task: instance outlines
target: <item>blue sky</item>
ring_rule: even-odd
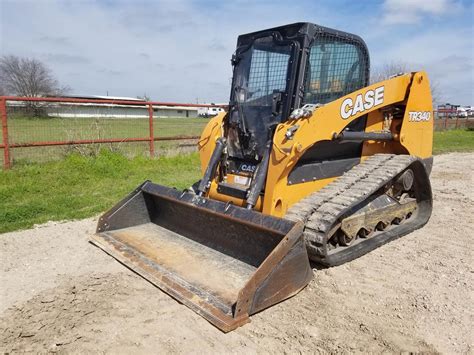
[[[46,63],[54,72],[61,83],[70,86],[73,94],[95,95],[134,96],[146,94],[155,100],[186,102],[227,102],[229,94],[231,71],[230,58],[234,50],[238,34],[294,22],[311,22],[357,34],[364,38],[370,50],[372,68],[386,63],[404,61],[412,70],[426,70],[437,84],[443,101],[474,106],[473,90],[474,82],[473,1],[451,0],[417,0],[319,1],[315,0],[283,1],[274,0],[192,1],[120,1],[104,0],[98,1],[0,0],[0,55],[9,54],[38,58]]]

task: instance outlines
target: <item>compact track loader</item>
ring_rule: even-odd
[[[194,310],[226,333],[248,321],[250,315],[294,295],[307,285],[313,275],[310,261],[328,267],[344,263],[423,226],[429,219],[433,207],[429,176],[432,163],[432,104],[428,75],[424,72],[401,74],[369,86],[369,57],[366,45],[358,36],[307,23],[297,23],[239,36],[236,51],[232,58],[233,78],[228,112],[222,113],[209,121],[198,143],[202,167],[202,179],[186,191],[179,191],[147,181],[100,218],[93,243],[182,303]]]

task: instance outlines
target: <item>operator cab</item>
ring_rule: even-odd
[[[240,160],[259,162],[262,158],[269,141],[271,141],[276,125],[287,120],[292,111],[306,104],[324,104],[335,100],[368,84],[369,76],[369,57],[367,48],[363,40],[358,36],[308,23],[297,23],[239,36],[236,51],[232,59],[233,68],[233,78],[230,99],[230,109],[226,124],[227,128],[228,156]]]
[[[249,210],[255,206],[259,196],[263,193],[268,169],[274,132],[277,125],[287,120],[292,112],[306,104],[325,104],[366,86],[369,79],[369,57],[367,48],[361,37],[309,23],[296,23],[239,36],[236,51],[232,58],[233,76],[228,115],[224,119],[224,140],[220,141],[210,161],[208,170],[198,189],[200,195],[204,195],[210,183],[210,179],[218,161],[221,160],[217,192],[245,200]],[[359,161],[363,143],[353,142],[340,144],[336,141],[323,141],[314,145],[304,153],[289,175],[288,184],[305,182],[310,174],[312,179],[328,178],[330,174],[341,174]],[[354,121],[350,126],[350,130],[365,130],[365,118]],[[227,181],[228,173],[233,175],[232,182]],[[331,166],[327,168],[328,159]]]

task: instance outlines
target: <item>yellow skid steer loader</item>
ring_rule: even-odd
[[[188,190],[179,191],[147,181],[100,218],[93,243],[225,332],[232,330],[248,321],[250,315],[294,295],[307,285],[312,277],[311,261],[328,267],[342,264],[423,226],[429,219],[433,207],[429,175],[432,164],[432,104],[428,75],[423,72],[402,74],[369,86],[369,57],[366,45],[358,36],[308,23],[297,23],[239,36],[236,51],[232,58],[233,78],[228,112],[222,113],[209,121],[198,143],[202,168],[202,179]]]

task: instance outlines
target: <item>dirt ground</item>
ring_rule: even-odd
[[[436,157],[432,177],[434,196],[434,214],[426,227],[343,266],[314,271],[314,280],[298,295],[252,317],[250,323],[228,334],[224,334],[197,315],[118,263],[87,241],[95,228],[96,221],[92,219],[62,223],[51,223],[29,230],[0,235],[1,264],[0,269],[0,351],[5,352],[71,352],[142,353],[158,352],[177,353],[224,353],[371,352],[398,352],[403,351],[457,353],[473,353],[473,248],[469,247],[473,232],[474,199],[473,178],[474,154],[448,154]]]

